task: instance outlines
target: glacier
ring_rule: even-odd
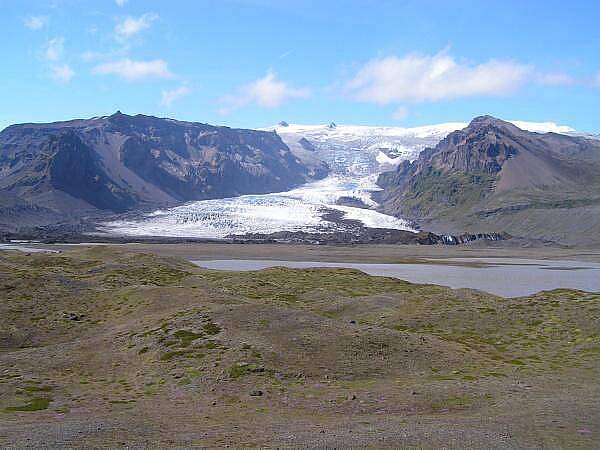
[[[152,212],[140,218],[116,220],[102,224],[101,232],[126,236],[153,236],[219,239],[252,233],[267,234],[281,231],[328,232],[340,229],[341,224],[326,219],[326,213],[336,211],[345,219],[361,222],[366,227],[414,231],[405,220],[378,212],[371,194],[381,189],[376,184],[377,176],[384,171],[391,170],[403,160],[414,160],[424,148],[434,146],[451,132],[466,127],[468,123],[456,122],[409,128],[342,125],[297,125],[283,123],[262,129],[277,132],[293,153],[325,161],[330,167],[330,174],[324,179],[310,182],[285,192],[196,201],[172,208]],[[537,132],[574,133],[572,128],[549,123],[513,121],[520,128]],[[341,198],[351,198],[360,202],[364,207],[350,206],[338,204]]]

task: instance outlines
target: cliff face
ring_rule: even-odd
[[[167,205],[179,202],[286,190],[312,179],[323,178],[327,173],[327,166],[309,167],[284,144],[276,133],[214,126],[139,115],[130,116],[119,113],[106,117],[48,124],[26,124],[10,126],[0,133],[0,192],[14,204],[19,203],[41,207],[66,216],[101,210],[119,212],[142,207]]]
[[[402,163],[394,172],[386,172],[379,177],[378,184],[384,188],[378,199],[382,203],[384,212],[404,217],[438,232],[507,232],[513,235],[566,242],[577,242],[590,239],[600,242],[600,232],[595,232],[589,227],[600,223],[600,140],[548,133],[541,134],[524,131],[509,123],[487,116],[475,118],[465,129],[451,133],[435,147],[424,150],[416,161]]]

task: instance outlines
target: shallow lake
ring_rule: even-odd
[[[0,243],[0,250],[15,250],[28,253],[58,253],[58,251],[40,247],[34,247],[21,244],[17,243],[9,243],[11,244],[4,243]]]
[[[197,260],[192,262],[201,267],[210,269],[238,271],[247,271],[264,269],[270,267],[281,266],[293,268],[330,267],[358,269],[370,275],[392,277],[415,283],[428,283],[442,285],[454,288],[470,288],[477,289],[505,297],[516,297],[557,288],[570,288],[593,292],[600,292],[600,264],[588,262],[502,258],[450,258],[441,260],[431,259],[424,263],[388,264],[298,261],[264,260]]]

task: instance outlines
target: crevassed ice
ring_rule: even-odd
[[[375,183],[381,171],[390,170],[405,159],[412,160],[426,147],[435,145],[449,133],[465,127],[466,123],[457,122],[414,128],[351,126],[340,125],[334,128],[323,125],[292,125],[267,128],[278,132],[284,141],[304,137],[313,145],[319,158],[330,166],[330,175],[322,180],[311,182],[286,192],[261,195],[245,195],[240,197],[199,201],[169,209],[156,211],[137,220],[115,221],[103,225],[106,232],[126,235],[213,238],[252,233],[270,233],[280,231],[302,231],[313,232],[333,230],[338,226],[323,219],[323,213],[328,209],[343,212],[344,218],[362,222],[366,227],[411,230],[406,221],[368,209],[337,205],[336,201],[342,197],[353,197],[373,209],[377,205],[370,194],[380,189]],[[568,132],[572,129],[553,124],[517,122],[519,127],[536,131]]]
[[[261,195],[248,195],[232,198],[199,201],[173,208],[154,212],[140,220],[116,221],[105,224],[105,230],[111,233],[128,235],[147,236],[222,238],[234,234],[259,233],[270,233],[276,231],[315,231],[323,224],[319,206],[296,199],[270,194],[265,196]]]
[[[322,218],[325,210],[336,210],[343,213],[343,218],[362,222],[366,227],[411,230],[406,221],[368,209],[337,205],[337,201],[342,197],[353,197],[372,209],[378,206],[370,194],[380,189],[376,184],[378,174],[391,168],[402,160],[415,158],[424,147],[435,144],[448,133],[455,129],[460,128],[460,124],[445,124],[437,127],[421,127],[417,129],[401,129],[374,127],[340,127],[334,130],[324,127],[291,126],[277,130],[283,140],[304,137],[315,147],[318,157],[330,166],[330,175],[324,179],[308,183],[286,192],[261,195],[246,195],[238,197],[200,201],[165,210],[156,211],[138,220],[116,221],[105,224],[105,232],[127,235],[212,238],[223,238],[230,235],[242,235],[248,233],[270,233],[280,231],[302,231],[313,232],[334,230],[339,226]]]

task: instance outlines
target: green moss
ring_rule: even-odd
[[[302,303],[312,301],[305,295],[314,292],[327,292],[349,297],[355,297],[392,292],[405,292],[410,290],[411,284],[393,278],[377,277],[372,277],[360,271],[352,269],[332,269],[328,268],[310,269],[296,269],[277,267],[254,272],[233,272],[207,273],[203,276],[225,287],[230,292],[263,302]]]
[[[202,337],[202,333],[197,333],[187,330],[178,330],[172,335],[179,340],[179,345],[182,347],[186,347],[190,345],[194,341]]]
[[[221,332],[222,330],[219,326],[211,322],[209,322],[203,326],[203,330],[209,335],[215,335]]]
[[[455,410],[466,409],[472,405],[472,400],[465,396],[451,396],[438,403],[431,404],[434,411],[451,410]]]
[[[245,375],[249,372],[248,367],[248,365],[242,364],[238,364],[233,366],[228,369],[228,373],[229,377],[235,379],[241,377]]]
[[[24,391],[29,393],[34,392],[49,392],[53,390],[53,387],[45,385],[43,386],[37,386],[31,385],[23,388]]]
[[[518,359],[512,359],[507,362],[514,365],[522,366],[526,364],[522,361]]]
[[[10,412],[29,412],[43,410],[47,409],[52,400],[51,398],[33,398],[27,403],[22,405],[5,407],[5,411]]]
[[[178,351],[171,351],[163,353],[160,356],[160,360],[163,361],[168,361],[176,357],[184,355],[190,352],[186,350],[180,350]]]
[[[190,274],[187,272],[169,267],[164,265],[155,264],[141,267],[129,267],[121,269],[114,269],[104,276],[104,281],[107,285],[115,287],[121,287],[135,285],[144,285],[169,286],[177,283]]]
[[[490,371],[485,375],[499,378],[506,377],[506,375],[505,374],[494,371]]]
[[[212,341],[207,341],[204,347],[207,349],[214,349],[218,347],[218,344],[214,341],[210,340]]]
[[[239,363],[235,365],[226,370],[230,378],[236,379],[251,373],[261,373],[265,372],[264,367],[260,365],[251,363]]]

